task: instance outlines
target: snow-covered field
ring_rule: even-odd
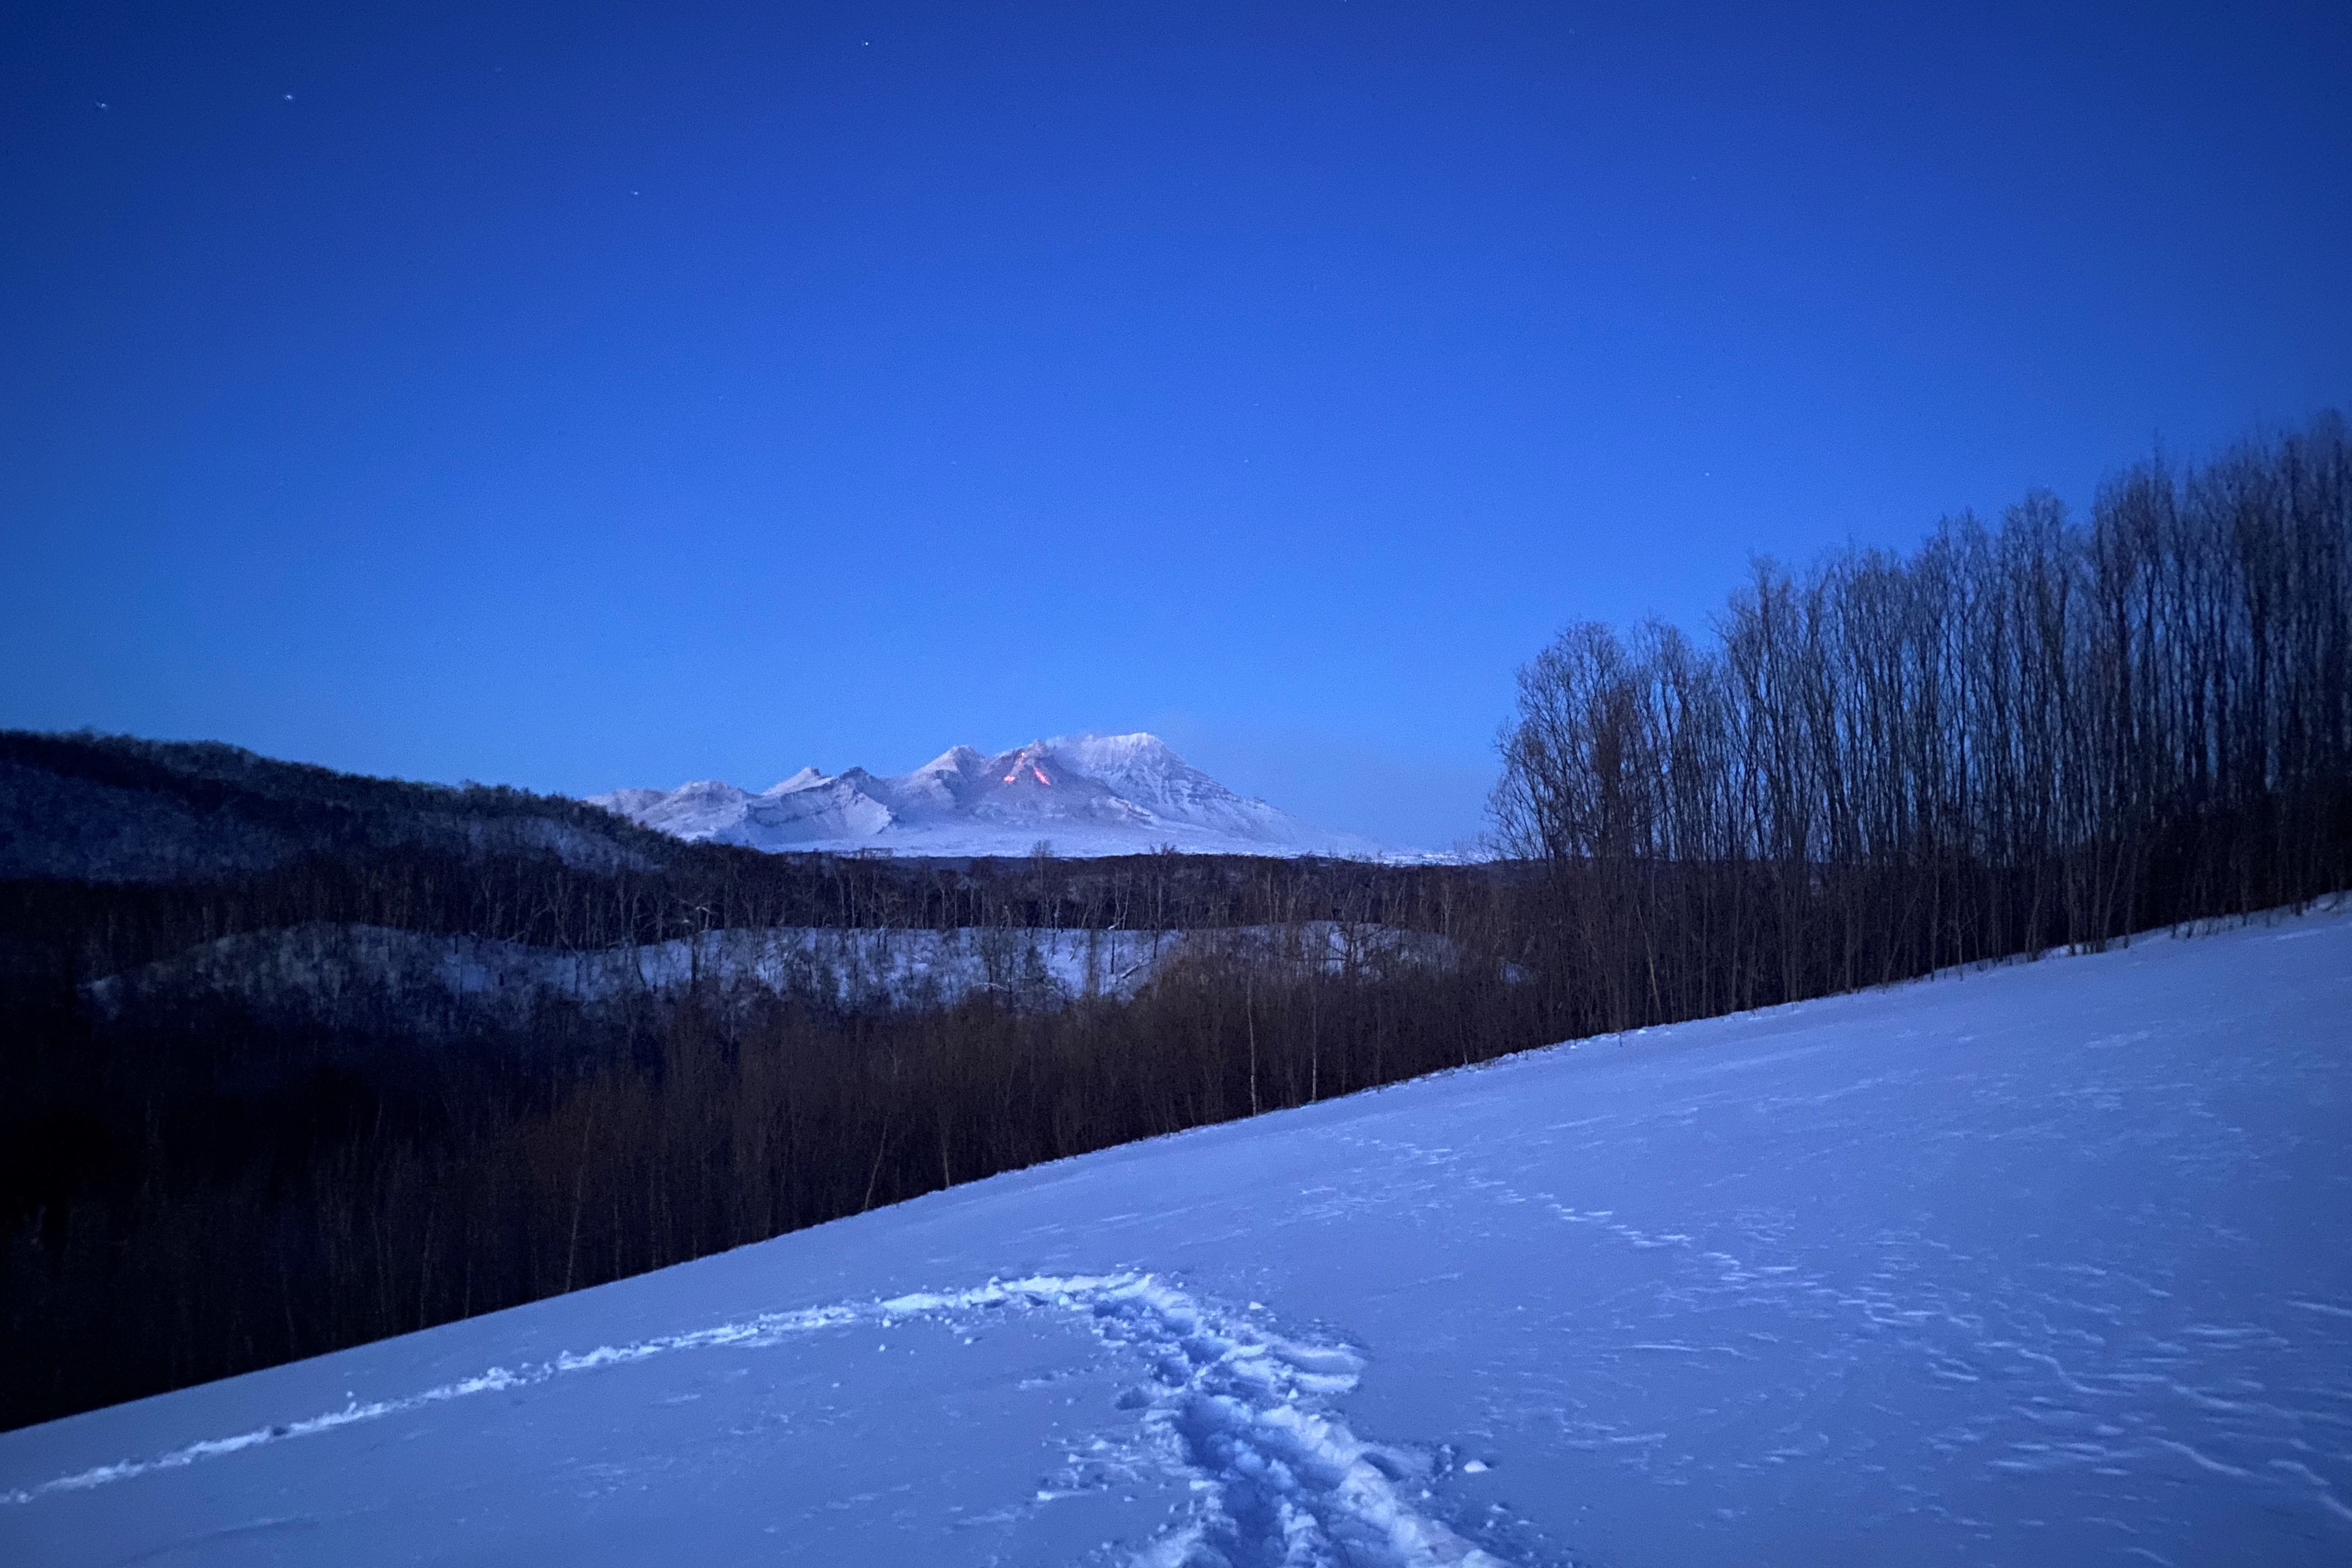
[[[579,1295],[0,1437],[0,1562],[50,1563],[2345,1563],[2352,1548],[2352,918],[2323,914],[1604,1040],[1017,1174]]]

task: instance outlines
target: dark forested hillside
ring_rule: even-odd
[[[1045,1159],[1360,1089],[1573,1035],[1707,1015],[2322,896],[2352,884],[2352,444],[2334,416],[2187,473],[2151,462],[2113,480],[2082,525],[2037,496],[1994,526],[1952,519],[1909,557],[1849,550],[1799,574],[1759,562],[1704,643],[1670,628],[1573,627],[1523,670],[1495,807],[1504,860],[1461,867],[1158,854],[1088,861],[776,855],[661,838],[579,801],[352,778],[233,750],[81,736],[0,735],[0,1424],[36,1420],[578,1288]],[[980,934],[1029,978],[878,1006],[803,975],[754,981],[713,961],[728,934],[803,931]],[[1053,932],[1227,934],[1162,951],[1146,978],[1115,992],[1052,983],[1037,956]],[[669,979],[516,990],[483,958],[490,943],[515,964]]]
[[[14,1425],[539,1298],[1026,1164],[1487,1057],[1538,1040],[1486,936],[1507,872],[1158,854],[1104,861],[939,862],[761,852],[667,840],[574,801],[355,779],[236,752],[82,737],[5,737],[16,873],[0,883],[0,1323],[19,1351],[0,1363],[0,1420]],[[826,986],[734,984],[711,972],[589,999],[551,988],[517,998],[449,988],[436,967],[285,968],[341,930],[509,943],[550,956],[638,952],[753,928],[985,932],[1017,962],[1032,933],[1307,928],[1429,933],[1445,961],[1384,962],[1378,944],[1274,939],[1186,950],[1125,1001],[1021,985],[945,1007],[857,1008]],[[81,842],[100,846],[92,875],[44,874]],[[155,967],[194,950],[209,963]]]
[[[474,784],[457,788],[365,777],[268,758],[222,744],[155,742],[128,737],[0,731],[0,876],[139,883],[194,879],[277,866],[303,854],[400,848],[468,854],[489,851],[545,851],[584,869],[659,865],[677,846],[673,842],[582,801]]]

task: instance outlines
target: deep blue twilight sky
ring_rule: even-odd
[[[1227,782],[1338,825],[1431,846],[1475,833],[1514,667],[1568,620],[1661,615],[1700,628],[1757,551],[1801,561],[1845,538],[1907,545],[1945,511],[1996,511],[2037,484],[2082,507],[2101,475],[2162,442],[2183,456],[2352,399],[2352,7],[1847,6],[1792,21],[1759,7],[1431,4],[196,6],[16,0],[0,22],[0,724],[215,738],[357,770],[576,791],[718,776],[759,788],[805,763],[903,770],[958,740],[992,748],[1055,730],[1153,727]]]

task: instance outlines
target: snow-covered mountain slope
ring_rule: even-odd
[[[688,840],[712,840],[772,851],[862,850],[943,856],[1027,855],[1042,839],[1065,857],[1137,853],[1169,846],[1193,852],[1383,856],[1391,852],[1371,841],[1319,828],[1255,799],[1242,797],[1187,763],[1156,736],[1137,734],[1113,737],[1076,736],[1041,740],[991,757],[960,746],[906,775],[882,778],[857,768],[830,778],[811,767],[756,795],[720,781],[698,781],[668,792],[627,789],[592,799],[643,825]]]
[[[1272,1564],[2338,1563],[2352,1560],[2352,918],[2316,915],[1601,1040],[1000,1177],[631,1281],[0,1437],[0,1560],[49,1564],[457,1562]]]

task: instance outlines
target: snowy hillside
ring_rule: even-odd
[[[1388,852],[1371,841],[1316,827],[1257,800],[1241,796],[1190,765],[1155,736],[1055,737],[989,758],[961,745],[905,776],[879,777],[856,767],[833,777],[809,767],[756,795],[718,780],[690,783],[670,791],[628,789],[592,799],[643,825],[688,840],[740,844],[767,851],[864,850],[943,856],[1025,855],[1043,839],[1064,857],[1148,852],[1170,845],[1192,852],[1380,857]]]
[[[453,1562],[1276,1564],[2339,1563],[2352,1559],[2352,918],[2321,915],[1616,1038],[1014,1174],[613,1286],[0,1437],[0,1561],[62,1564]]]

